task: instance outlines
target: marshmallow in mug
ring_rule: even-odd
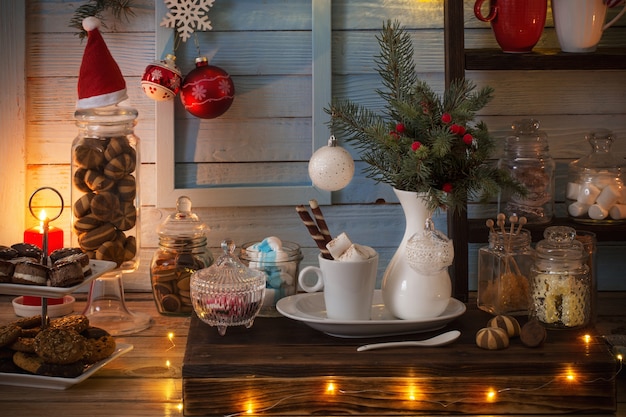
[[[366,260],[376,256],[376,251],[372,248],[368,246],[353,243],[344,231],[342,233],[328,243],[326,246],[334,260],[345,262]]]

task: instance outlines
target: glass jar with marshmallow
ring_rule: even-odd
[[[239,258],[248,268],[264,272],[266,276],[266,289],[264,301],[258,316],[265,317],[280,317],[281,315],[276,309],[276,303],[282,298],[296,293],[300,262],[303,257],[300,247],[297,243],[284,241],[274,235],[266,238],[259,242],[249,242],[242,245]]]
[[[570,163],[566,196],[566,203],[569,217],[576,222],[590,224],[621,224],[626,223],[626,160],[617,157],[611,153],[611,146],[615,138],[612,132],[606,129],[600,129],[589,133],[586,137],[592,148],[592,152],[586,156]]]

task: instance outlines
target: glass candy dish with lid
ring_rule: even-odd
[[[204,323],[218,328],[219,334],[223,336],[229,326],[243,325],[247,328],[251,327],[262,306],[265,292],[266,278],[264,272],[248,268],[241,262],[235,254],[235,245],[233,241],[227,239],[221,243],[224,254],[218,258],[213,265],[195,272],[191,278],[191,296],[193,307],[197,315]]]

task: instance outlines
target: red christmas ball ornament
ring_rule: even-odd
[[[235,91],[234,84],[229,74],[221,68],[215,66],[209,65],[206,57],[198,57],[196,60],[196,68],[189,72],[183,81],[180,97],[183,105],[188,112],[197,117],[207,119],[215,118],[221,115],[227,111],[233,102]]]
[[[154,62],[147,66],[142,77],[141,84],[142,89],[147,96],[156,101],[165,101],[173,99],[178,93],[180,89],[182,78],[180,69],[176,66],[175,62],[176,56],[168,54],[164,60]]]

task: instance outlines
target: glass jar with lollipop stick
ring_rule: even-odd
[[[529,277],[531,268],[533,264],[533,250],[531,246],[531,236],[529,231],[522,228],[527,222],[526,217],[509,216],[509,226],[506,225],[506,214],[500,213],[497,217],[495,222],[491,219],[486,220],[486,224],[489,229],[489,245],[484,247],[480,248],[478,258],[478,308],[493,314],[523,315],[528,313],[530,302]]]

